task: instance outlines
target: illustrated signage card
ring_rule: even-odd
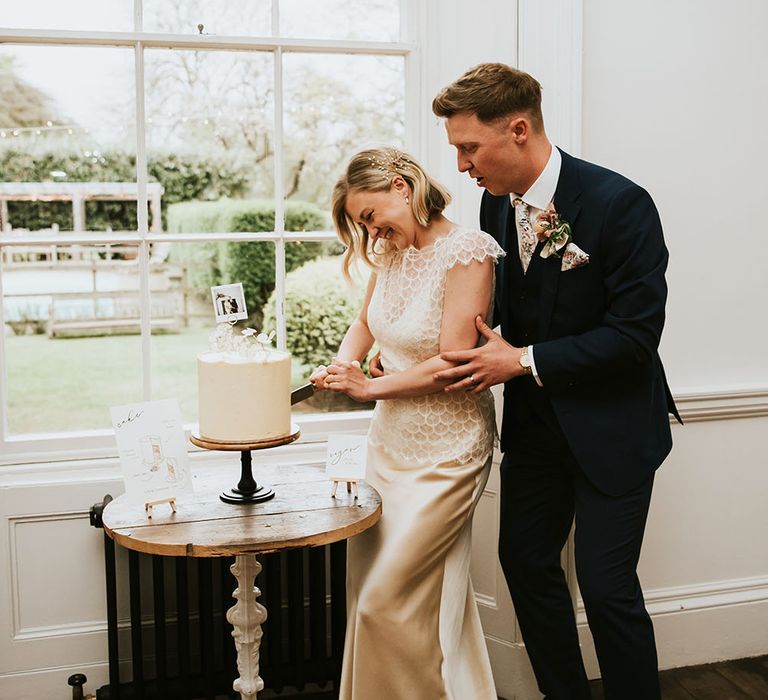
[[[366,474],[367,452],[367,436],[337,434],[329,434],[327,448],[326,475],[334,481],[352,481],[363,480]]]
[[[211,287],[212,299],[217,323],[234,322],[240,320],[244,320],[248,318],[242,282]]]
[[[183,492],[193,490],[187,455],[187,448],[178,401],[171,399],[120,406],[111,408],[112,420],[128,497],[138,502],[147,502],[174,497]]]

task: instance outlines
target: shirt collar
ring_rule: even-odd
[[[551,152],[547,163],[537,179],[529,189],[522,196],[512,193],[509,195],[511,201],[518,197],[531,207],[542,210],[546,210],[554,197],[560,173],[562,161],[562,157],[558,148],[551,144]]]

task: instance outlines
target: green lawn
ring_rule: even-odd
[[[50,339],[43,335],[6,337],[6,346],[8,381],[8,420],[11,433],[52,432],[111,427],[110,406],[142,401],[141,339],[139,335]],[[191,327],[177,334],[160,334],[152,337],[152,379],[153,399],[176,398],[180,404],[184,421],[197,421],[197,380],[196,355],[208,348],[209,326]],[[293,386],[303,383],[307,374],[306,368],[294,361]]]

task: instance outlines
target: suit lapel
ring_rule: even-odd
[[[580,201],[581,191],[575,159],[561,150],[562,160],[561,169],[554,197],[554,207],[562,219],[571,225],[574,238],[576,235],[576,223],[581,207]],[[542,264],[539,325],[539,336],[542,340],[547,339],[557,293],[559,281],[561,264],[561,258],[553,255],[548,258],[537,261]],[[541,244],[533,255],[539,256]]]

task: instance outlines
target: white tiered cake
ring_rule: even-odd
[[[198,370],[199,432],[202,439],[220,442],[256,442],[288,435],[291,431],[290,389],[291,385],[291,357],[289,353],[272,349],[249,347],[241,343],[239,350],[210,351],[199,354],[197,358]]]

